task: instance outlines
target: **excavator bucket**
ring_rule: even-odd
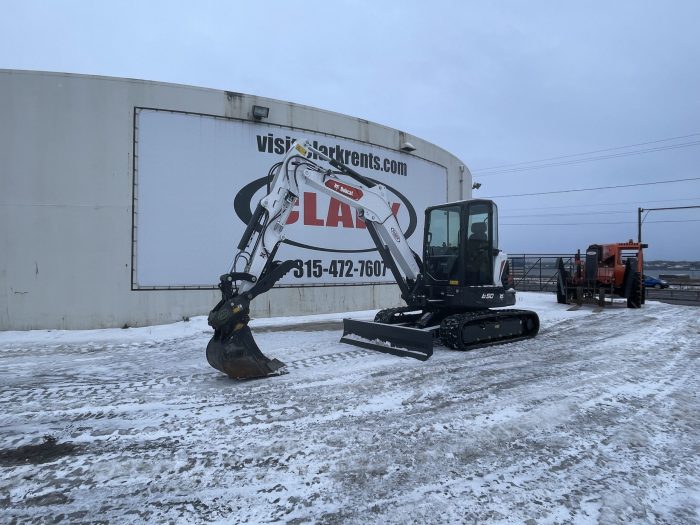
[[[345,343],[394,355],[409,357],[424,361],[430,358],[433,353],[433,336],[432,331],[398,325],[393,325],[374,322],[360,321],[349,319],[343,319],[343,336],[340,341]]]
[[[211,366],[235,379],[247,379],[260,378],[272,375],[279,375],[285,372],[285,364],[276,359],[269,359],[261,352],[254,339],[250,328],[246,325],[222,340],[221,336],[217,331],[208,344],[206,351],[207,360]]]

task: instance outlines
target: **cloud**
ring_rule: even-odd
[[[700,131],[700,46],[696,45],[700,4],[691,0],[668,3],[631,1],[571,3],[529,2],[432,2],[309,1],[302,4],[277,1],[261,3],[229,2],[139,1],[86,3],[78,0],[53,3],[32,0],[5,3],[0,28],[0,67],[66,71],[183,83],[263,95],[348,114],[407,131],[449,150],[474,168],[618,146]],[[687,176],[698,165],[700,147],[481,179],[481,195],[591,186]],[[560,250],[629,237],[635,225],[566,228],[549,225],[531,229],[536,233],[525,235],[522,229],[504,226],[501,233],[510,251]],[[582,195],[505,200],[500,206],[541,209],[557,205],[696,197],[700,203],[700,184],[691,184]],[[681,241],[683,237],[660,235],[652,255],[700,258],[700,248]],[[693,222],[683,227],[697,233]]]

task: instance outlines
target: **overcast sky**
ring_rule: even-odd
[[[526,1],[284,1],[62,1],[0,0],[0,68],[56,71],[126,77],[196,85],[260,95],[335,111],[397,128],[441,146],[462,159],[482,186],[473,196],[494,197],[501,210],[501,247],[512,253],[569,253],[593,243],[616,242],[637,237],[637,208],[700,205],[700,180],[603,190],[520,197],[504,195],[635,184],[700,177],[700,2],[694,0],[669,2],[631,1],[566,2]],[[649,213],[642,233],[650,246],[646,259],[700,259],[700,209]],[[484,168],[641,144],[649,144],[545,162],[557,166],[506,172]],[[612,156],[604,160],[570,163],[586,157]],[[641,154],[626,153],[663,148]]]

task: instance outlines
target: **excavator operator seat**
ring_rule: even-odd
[[[471,234],[468,240],[483,241],[488,241],[487,233],[487,225],[484,223],[475,223],[471,225]]]

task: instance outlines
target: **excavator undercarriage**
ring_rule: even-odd
[[[432,356],[435,343],[457,350],[465,350],[497,344],[513,342],[535,336],[539,329],[539,317],[532,311],[507,309],[499,310],[477,310],[458,313],[441,312],[439,317],[414,311],[408,307],[400,307],[381,310],[377,313],[373,322],[366,322],[348,319],[344,320],[343,342],[392,354],[426,360]],[[420,319],[428,317],[430,326],[424,326]]]

